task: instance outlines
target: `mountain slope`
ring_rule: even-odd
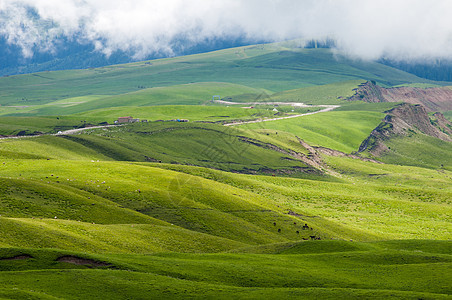
[[[197,82],[224,82],[244,85],[251,88],[264,89],[275,92],[304,87],[353,80],[374,80],[386,85],[427,81],[410,74],[376,63],[355,61],[334,56],[328,49],[290,49],[271,44],[269,45],[248,46],[189,56],[105,67],[95,69],[47,72],[6,77],[0,78],[0,105],[37,105],[63,99],[89,95],[117,95],[137,91],[146,88],[160,87]]]
[[[440,113],[436,114],[436,121],[431,119],[428,115],[426,109],[420,105],[401,104],[395,108],[388,111],[386,116],[382,122],[375,128],[367,139],[360,145],[359,152],[369,153],[385,162],[420,166],[424,166],[432,168],[445,168],[450,170],[452,163],[451,159],[452,155],[451,146],[452,141],[450,129],[451,125]]]
[[[125,115],[148,120],[137,124],[94,128],[63,134],[0,139],[0,298],[85,299],[96,298],[127,299],[207,297],[216,298],[335,298],[450,298],[451,237],[452,166],[450,141],[451,125],[441,113],[429,116],[424,108],[395,102],[373,103],[347,100],[364,81],[373,80],[382,86],[412,83],[431,84],[413,76],[376,63],[356,61],[334,56],[326,49],[293,49],[274,44],[235,48],[198,55],[85,70],[40,73],[0,78],[0,116],[0,132],[5,135],[55,132],[67,128],[104,124]],[[367,151],[354,153],[368,136]],[[305,107],[300,102],[331,106]],[[211,102],[214,95],[219,95],[224,101]],[[387,150],[373,153],[376,144]],[[175,122],[170,119],[191,119],[187,122]],[[239,122],[254,120],[251,125]]]

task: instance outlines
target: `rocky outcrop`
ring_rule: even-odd
[[[361,144],[358,152],[368,151],[377,156],[389,149],[385,146],[384,141],[396,136],[403,136],[412,133],[421,133],[446,141],[452,141],[450,134],[451,132],[452,124],[444,118],[444,116],[440,113],[435,114],[436,118],[431,120],[424,106],[420,105],[413,105],[404,103],[386,112],[387,114],[382,122],[375,128],[367,139]]]
[[[354,95],[347,100],[359,100],[372,103],[379,102],[403,102],[413,104],[420,104],[424,106],[428,112],[452,110],[452,88],[448,87],[421,88],[409,87],[404,87],[384,88],[377,85],[373,82],[368,81],[357,88]]]
[[[432,124],[434,124],[427,113],[426,109],[420,105],[416,105],[402,104],[391,110],[387,112],[387,116],[390,120],[389,121],[393,126],[393,133],[402,135],[406,133],[406,131],[410,129],[422,132],[422,133],[447,141],[451,141],[450,137],[442,131],[437,127]]]

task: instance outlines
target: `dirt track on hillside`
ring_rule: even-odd
[[[307,113],[282,117],[277,118],[261,119],[249,121],[236,122],[227,124],[224,124],[224,126],[232,126],[245,124],[256,123],[271,121],[281,120],[286,119],[294,118],[321,113],[331,111],[341,106],[337,105],[332,105],[324,109],[314,112]]]
[[[68,135],[73,134],[86,130],[92,129],[105,128],[119,126],[117,125],[104,125],[102,126],[97,126],[89,127],[74,129],[63,131],[60,133],[52,134],[55,135]]]
[[[272,121],[295,118],[320,113],[331,111],[341,106],[338,105],[319,105],[315,106],[305,106],[308,107],[325,107],[324,109],[314,112],[305,113],[301,114],[287,116],[283,117],[275,118],[260,119],[249,121],[243,121],[224,124],[224,126],[231,126],[247,124],[264,122],[271,121]],[[284,104],[279,104],[282,105],[288,104],[286,103]],[[300,104],[304,104],[302,103],[297,103]],[[264,103],[267,104],[269,103]]]
[[[230,105],[258,105],[256,104],[265,105],[288,105],[298,107],[323,107],[324,109],[318,111],[276,118],[260,119],[256,120],[239,122],[224,124],[224,126],[230,126],[246,124],[253,123],[257,123],[271,121],[286,119],[295,118],[325,112],[331,111],[341,106],[338,105],[307,105],[303,103],[279,102],[256,102],[240,103],[218,100],[214,102]],[[91,129],[105,128],[112,127],[121,126],[119,125],[105,125],[101,126],[97,126],[81,128],[67,130],[54,134],[50,134],[55,136],[64,135],[68,135],[75,134],[79,132]],[[7,139],[29,138],[34,137],[41,136],[43,135],[33,135],[31,136],[21,136],[1,137],[0,140]]]
[[[56,136],[63,135],[68,135],[75,134],[82,131],[92,129],[105,128],[110,127],[121,126],[119,125],[104,125],[102,126],[97,126],[81,128],[73,129],[68,130],[64,131],[54,134],[45,134],[35,135],[21,136],[17,136],[1,137],[0,140],[7,139],[14,139],[29,138],[41,136],[46,135],[52,135]]]
[[[224,126],[232,126],[245,124],[256,123],[279,120],[295,118],[320,113],[331,111],[341,106],[339,105],[308,105],[303,103],[287,102],[248,102],[240,103],[227,101],[217,100],[214,103],[218,103],[230,105],[285,105],[297,107],[323,107],[324,109],[318,111],[288,116],[284,117],[274,118],[260,119],[249,121],[242,121],[224,124]]]

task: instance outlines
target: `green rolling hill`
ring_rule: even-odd
[[[449,299],[451,295],[452,225],[451,148],[445,120],[425,114],[420,128],[419,107],[348,100],[362,83],[372,80],[383,86],[409,85],[427,87],[436,84],[380,64],[335,57],[327,49],[292,49],[279,43],[235,48],[203,54],[85,70],[49,72],[0,78],[0,136],[0,171],[0,298],[11,299],[239,298],[374,299]],[[119,117],[128,115],[149,121],[95,129],[89,126],[110,124]],[[370,147],[363,150],[362,143],[367,140],[391,150],[381,153]],[[401,106],[413,111],[409,124],[403,111],[394,116]],[[75,133],[50,134],[75,128],[86,129]],[[211,102],[213,95],[219,95],[224,102]],[[327,111],[320,105],[335,105]],[[186,122],[169,121],[176,119],[190,119]]]
[[[221,82],[245,86],[244,88],[231,90],[232,85],[220,87],[216,86],[214,90],[223,97],[235,95],[239,92],[245,94],[254,93],[257,97],[263,90],[272,93],[312,86],[355,80],[372,80],[387,85],[394,85],[427,81],[416,76],[376,63],[366,63],[335,57],[326,49],[291,49],[276,45],[257,45],[223,50],[210,53],[167,59],[121,65],[85,70],[48,72],[0,78],[1,105],[38,105],[68,98],[97,95],[119,95],[138,91],[145,88],[158,97],[167,97],[152,88],[204,82],[217,84]],[[191,93],[191,101],[199,102],[202,93],[194,91],[189,86],[186,92]],[[138,98],[143,94],[145,90],[138,93]],[[213,95],[208,94],[207,101]],[[184,95],[179,101],[188,97]]]
[[[430,242],[426,245],[412,241],[393,243],[355,243],[353,247],[340,241],[294,244],[290,250],[279,254],[217,254],[213,255],[193,254],[127,255],[123,254],[97,255],[57,250],[29,250],[13,248],[1,252],[0,257],[30,257],[22,260],[0,260],[0,265],[4,271],[0,273],[0,295],[5,298],[27,298],[48,299],[59,297],[71,299],[108,297],[112,299],[160,297],[177,298],[194,298],[217,297],[251,298],[274,297],[282,299],[297,297],[308,299],[348,297],[352,299],[373,298],[403,298],[448,299],[450,292],[448,285],[450,277],[439,274],[447,274],[447,266],[450,262],[450,255],[444,254],[452,246],[447,242]],[[417,252],[407,249],[423,247],[426,252]],[[413,278],[408,284],[404,279],[408,277]],[[6,280],[11,284],[5,285]]]

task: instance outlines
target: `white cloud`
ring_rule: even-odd
[[[62,36],[71,37],[76,36],[94,44],[98,50],[108,55],[118,49],[131,52],[138,58],[154,53],[171,54],[174,40],[181,36],[191,43],[196,43],[205,39],[244,36],[252,40],[280,40],[296,38],[319,39],[330,37],[336,39],[339,51],[365,59],[374,59],[384,56],[395,58],[452,58],[452,1],[448,0],[368,0],[188,0],[133,0],[0,0],[0,35],[5,37],[9,43],[20,46],[24,56],[31,56],[34,46],[44,51],[52,51],[52,45]],[[29,12],[31,7],[35,14]]]

